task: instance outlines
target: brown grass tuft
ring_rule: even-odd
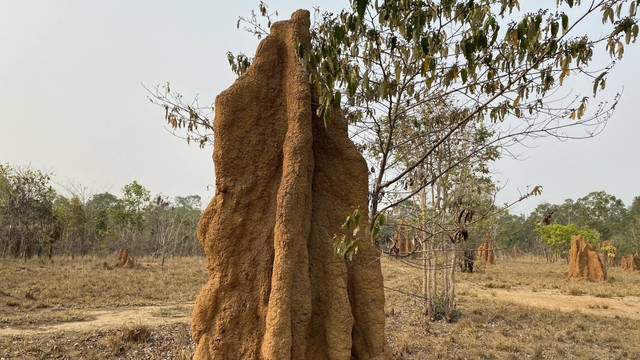
[[[147,342],[151,337],[151,332],[149,327],[140,324],[125,330],[122,336],[122,339],[127,342],[137,342],[135,343],[143,342]]]

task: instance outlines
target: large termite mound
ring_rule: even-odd
[[[490,239],[486,238],[480,245],[477,250],[476,261],[483,261],[485,264],[490,265],[494,264],[494,254]]]
[[[629,254],[627,255],[622,257],[621,260],[621,269],[625,271],[634,271],[640,269],[640,260],[639,260],[637,255],[635,254]]]
[[[215,165],[216,193],[203,215],[198,227],[198,236],[208,258],[209,279],[198,295],[193,312],[191,332],[196,344],[194,359],[385,359],[384,300],[381,269],[373,243],[363,238],[353,261],[345,261],[334,254],[332,241],[348,215],[359,208],[364,215],[367,208],[367,165],[348,136],[346,120],[338,112],[327,125],[316,114],[317,99],[310,89],[309,74],[300,63],[297,46],[310,50],[309,12],[300,10],[293,14],[291,20],[275,23],[258,48],[252,64],[245,74],[216,98],[215,108],[213,161]]]
[[[594,281],[601,281],[606,280],[606,273],[602,263],[598,255],[598,252],[594,251],[593,247],[589,244],[580,236],[572,236],[569,257],[569,277],[586,279]]]

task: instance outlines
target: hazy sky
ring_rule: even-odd
[[[213,194],[208,186],[214,183],[210,148],[201,149],[169,134],[164,128],[163,111],[149,102],[142,84],[152,86],[170,81],[173,89],[180,90],[187,99],[199,94],[201,104],[212,103],[215,96],[235,80],[226,61],[226,51],[243,51],[252,57],[258,42],[253,36],[236,29],[237,18],[256,7],[257,1],[174,1],[0,0],[0,162],[52,171],[58,184],[81,183],[94,193],[108,191],[118,195],[125,184],[137,180],[155,194],[162,193],[169,196],[199,194],[207,203]],[[591,140],[562,142],[551,139],[529,143],[535,147],[516,150],[525,160],[504,159],[495,164],[496,179],[507,186],[498,198],[500,202],[512,200],[529,185],[544,185],[544,194],[517,207],[515,211],[527,213],[542,201],[556,203],[568,198],[577,199],[591,191],[604,190],[620,198],[628,205],[634,196],[640,195],[637,136],[640,132],[636,106],[640,97],[640,44],[627,48],[624,59],[609,78],[607,88],[617,90],[624,86],[624,94],[613,118],[602,134]],[[319,1],[267,1],[285,19],[297,8],[311,8]],[[348,2],[322,1],[322,9],[336,10]]]

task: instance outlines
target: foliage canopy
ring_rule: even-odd
[[[549,225],[541,226],[535,230],[539,235],[541,240],[553,249],[559,255],[564,256],[568,253],[571,242],[571,237],[575,235],[579,235],[587,242],[597,247],[600,241],[600,234],[595,230],[587,228],[580,228],[574,224],[563,225],[559,224],[551,224]]]

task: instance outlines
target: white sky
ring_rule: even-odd
[[[152,86],[170,81],[173,89],[180,90],[187,100],[199,93],[201,105],[212,103],[215,96],[235,80],[226,61],[226,51],[242,51],[252,56],[258,41],[251,35],[235,28],[238,15],[246,15],[256,7],[257,1],[247,0],[228,2],[209,0],[172,1],[0,0],[0,162],[53,171],[56,182],[64,185],[71,181],[87,186],[92,193],[108,191],[118,195],[125,184],[137,180],[154,194],[161,193],[169,196],[199,194],[206,205],[213,193],[207,186],[214,183],[210,147],[203,150],[171,135],[164,129],[163,110],[149,103],[143,85]],[[592,191],[604,190],[620,198],[628,205],[633,197],[639,195],[638,135],[640,130],[635,103],[640,97],[640,50],[637,45],[627,48],[625,58],[609,78],[607,87],[616,90],[624,86],[624,95],[613,118],[603,133],[594,139],[561,143],[552,139],[530,143],[538,147],[519,151],[526,161],[502,160],[495,165],[496,179],[508,185],[498,198],[500,202],[512,200],[529,185],[544,185],[544,194],[516,207],[515,211],[527,213],[542,201],[557,203],[567,198],[576,199]],[[267,1],[285,19],[297,8],[311,8],[320,1]],[[334,10],[348,2],[322,1],[322,9]]]

